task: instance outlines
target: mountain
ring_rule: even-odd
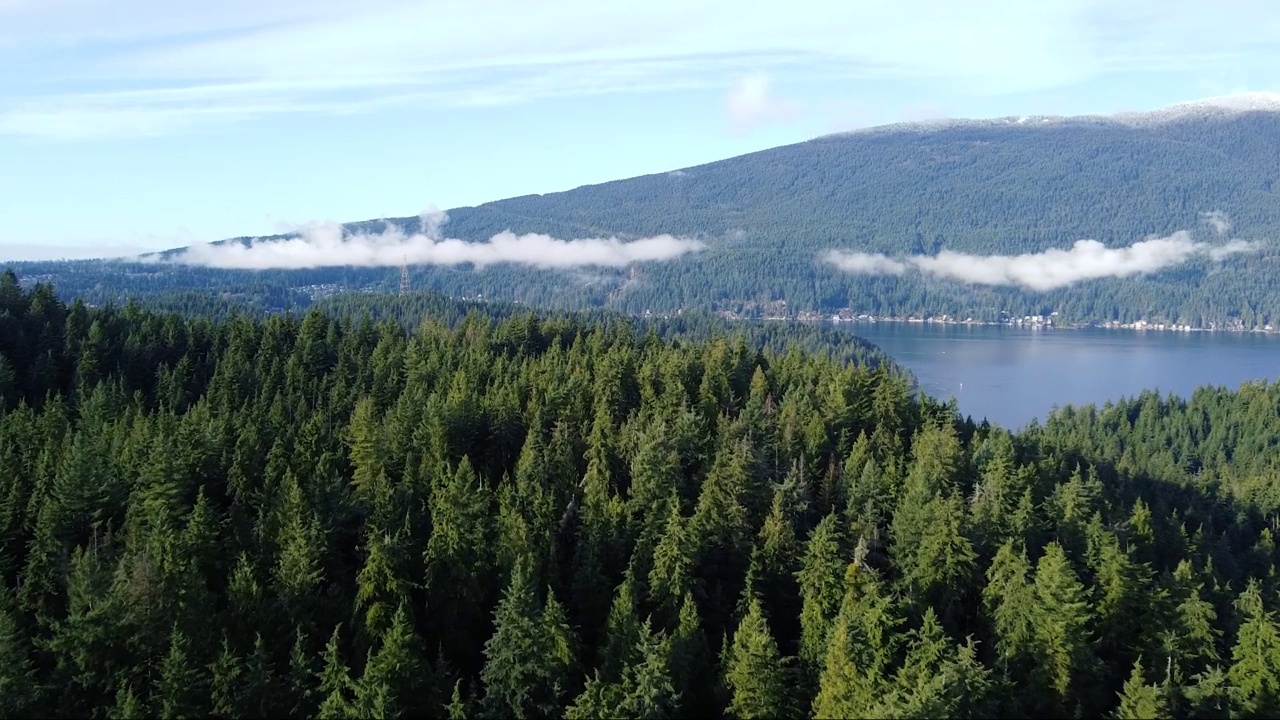
[[[625,239],[669,233],[701,238],[707,249],[682,259],[624,269],[532,270],[517,266],[413,268],[413,284],[457,295],[492,297],[566,307],[605,306],[634,312],[696,306],[749,311],[767,301],[786,300],[789,311],[851,308],[881,314],[935,314],[992,319],[1001,312],[1019,315],[1056,313],[1073,321],[1153,321],[1257,327],[1280,321],[1280,296],[1270,278],[1277,266],[1267,247],[1280,233],[1280,95],[1258,93],[1182,104],[1153,112],[1102,117],[1029,117],[896,125],[833,135],[702,165],[543,195],[532,195],[448,210],[446,236],[478,242],[505,230],[567,238],[616,236]],[[973,284],[916,272],[885,276],[847,274],[820,259],[831,249],[900,256],[932,255],[944,250],[981,255],[1012,255],[1070,248],[1077,240],[1094,239],[1115,248],[1182,230],[1192,231],[1196,242],[1251,241],[1253,251],[1218,259],[1200,253],[1146,275],[1089,280],[1049,291]],[[394,287],[397,271],[347,269],[257,275],[254,280],[295,286]],[[145,271],[162,285],[179,276],[214,287],[244,281],[244,272],[155,268]],[[422,222],[415,217],[349,224],[348,231],[380,232],[387,223],[415,232]],[[1232,228],[1221,237],[1204,221],[1209,213]],[[99,272],[93,281],[111,289],[112,281]]]

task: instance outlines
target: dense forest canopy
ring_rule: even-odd
[[[410,274],[416,288],[561,308],[607,307],[630,313],[696,308],[756,312],[761,304],[786,299],[789,312],[845,308],[881,315],[923,314],[996,321],[1002,312],[1018,316],[1057,313],[1062,321],[1155,321],[1207,327],[1280,325],[1280,297],[1271,279],[1276,271],[1274,240],[1280,236],[1280,112],[1255,112],[1188,117],[1161,123],[1125,123],[1100,119],[954,123],[931,128],[909,126],[825,137],[682,170],[450,210],[445,234],[476,243],[504,230],[545,233],[562,238],[617,236],[624,239],[664,233],[700,237],[707,249],[678,259],[617,269],[538,270],[518,265],[413,267]],[[1199,257],[1147,276],[1093,280],[1046,292],[966,284],[912,272],[897,276],[850,275],[818,260],[830,249],[909,255],[951,250],[982,255],[1034,253],[1093,238],[1115,248],[1185,229],[1215,239],[1201,214],[1216,211],[1232,221],[1231,237],[1264,243],[1262,249],[1221,259]],[[395,290],[399,268],[238,271],[176,266],[83,262],[23,264],[23,275],[53,280],[64,294],[96,303],[194,288],[224,292],[270,308],[304,307],[318,296],[338,290]],[[422,221],[416,217],[349,224],[351,231],[381,232],[387,222],[416,233]]]
[[[667,340],[702,340],[731,331],[756,346],[783,353],[795,347],[836,360],[871,366],[894,362],[876,346],[855,334],[816,324],[730,322],[707,311],[691,310],[669,315],[632,316],[603,308],[579,311],[539,311],[542,318],[622,328],[641,333],[651,332]],[[396,323],[410,332],[427,319],[452,328],[476,314],[495,321],[531,314],[530,308],[521,304],[496,301],[458,300],[430,290],[399,295],[346,292],[326,296],[304,306],[335,318],[357,324],[364,321]],[[132,296],[118,307],[127,313],[131,307],[174,313],[186,318],[225,320],[240,317],[262,317],[281,314],[297,314],[301,307],[253,302],[248,293],[234,295],[195,289]],[[909,371],[898,365],[895,372],[909,376]],[[106,306],[116,305],[108,299]]]
[[[0,275],[0,715],[7,717],[764,717],[1253,717],[1280,714],[1280,628],[1277,624],[1276,447],[1280,445],[1280,384],[1201,390],[1187,400],[1146,395],[1102,407],[1068,408],[1018,434],[958,418],[953,407],[917,395],[889,363],[856,363],[796,350],[778,353],[738,335],[672,341],[624,326],[518,313],[495,321],[476,312],[457,320],[353,322],[315,310],[304,315],[193,320],[147,309],[65,305],[47,284],[24,291],[12,275]]]

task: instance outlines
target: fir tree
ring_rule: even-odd
[[[1146,684],[1146,681],[1140,660],[1135,662],[1130,676],[1120,694],[1120,702],[1114,716],[1119,720],[1154,720],[1169,717],[1169,705],[1162,688]]]
[[[1233,691],[1234,703],[1239,712],[1247,716],[1267,716],[1280,712],[1280,630],[1272,612],[1265,610],[1259,585],[1252,581],[1236,599],[1236,606],[1243,619],[1232,652],[1232,663],[1228,675]]]
[[[726,712],[730,717],[743,719],[787,717],[790,713],[792,705],[789,667],[782,658],[765,620],[759,601],[752,598],[748,605],[748,610],[734,634],[732,642],[726,654],[724,683],[732,695]]]

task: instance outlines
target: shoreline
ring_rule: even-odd
[[[1000,327],[1037,330],[1123,330],[1135,332],[1214,333],[1253,334],[1271,335],[1280,334],[1280,328],[1265,326],[1261,328],[1231,327],[1201,327],[1177,324],[1139,322],[1133,323],[1104,322],[1064,323],[1045,320],[1039,322],[1025,320],[997,321],[959,320],[938,318],[884,317],[865,315],[846,317],[802,313],[796,317],[768,316],[758,318],[732,317],[720,316],[732,321],[753,320],[771,322],[789,321],[810,324],[853,325],[869,325],[883,323],[922,325]]]
[[[1202,327],[1156,323],[1098,323],[1094,322],[1078,323],[1044,323],[942,320],[936,319],[885,318],[837,319],[827,318],[821,321],[832,325],[894,323],[928,325],[1002,327],[1037,330],[1085,330],[1089,329],[1112,330],[1122,330],[1138,332],[1178,332],[1225,333],[1244,334],[1248,333],[1261,334],[1279,334],[1280,330],[1273,328],[1217,327]]]

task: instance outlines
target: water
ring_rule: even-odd
[[[1250,333],[1138,331],[1093,329],[1071,330],[1036,330],[997,326],[934,325],[880,322],[841,325],[874,343],[914,373],[925,392],[940,398],[956,397],[961,413],[1016,429],[1036,418],[1043,419],[1052,408],[1067,405],[1098,404],[1151,389],[1186,397],[1201,385],[1222,385],[1233,388],[1249,380],[1280,378],[1280,336]]]

